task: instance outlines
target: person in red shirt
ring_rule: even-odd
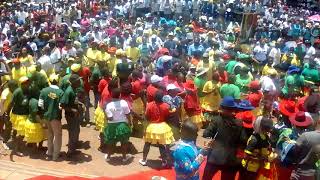
[[[89,125],[90,119],[89,109],[90,105],[90,100],[89,93],[91,89],[90,80],[91,72],[89,68],[87,67],[81,67],[79,71],[78,70],[78,75],[82,78],[84,87],[84,94],[85,110],[86,108],[84,117],[85,121],[85,124]]]
[[[121,87],[121,93],[120,98],[126,101],[130,109],[130,112],[132,112],[133,104],[133,99],[131,95],[132,91],[132,87],[131,83],[127,82],[126,82],[122,84]]]
[[[96,109],[94,113],[94,119],[96,127],[96,129],[100,132],[99,136],[100,140],[100,145],[98,149],[101,150],[103,150],[105,146],[103,136],[104,138],[103,132],[107,119],[105,115],[104,110],[106,106],[107,103],[111,102],[112,98],[111,93],[110,93],[112,89],[120,87],[117,80],[110,80],[106,85],[101,94],[99,104]]]
[[[261,88],[260,85],[259,81],[255,80],[256,81],[252,81],[249,85],[249,89],[250,91],[248,95],[247,99],[251,104],[253,106],[256,108],[259,107],[261,99],[262,99],[263,95],[263,94],[260,89]]]
[[[144,138],[145,142],[145,144],[143,150],[143,159],[140,159],[139,162],[141,165],[146,166],[147,164],[147,156],[149,152],[151,144],[153,144],[158,145],[161,156],[162,162],[162,166],[167,166],[167,160],[168,156],[166,152],[167,145],[171,144],[174,140],[173,133],[169,125],[165,122],[170,113],[169,110],[169,105],[165,103],[162,101],[164,94],[162,91],[158,90],[155,94],[154,101],[151,102],[147,104],[145,116],[149,123],[146,129]]]
[[[225,72],[225,65],[224,63],[220,63],[218,66],[218,69],[217,69],[219,76],[219,81],[222,83],[220,84],[228,83],[228,74],[226,70]]]
[[[134,70],[131,75],[131,77],[132,83],[131,81],[132,90],[131,95],[133,100],[132,105],[133,123],[133,128],[138,127],[138,125],[137,123],[142,120],[142,116],[144,115],[145,111],[146,103],[145,96],[145,92],[144,87],[142,83],[140,78],[142,74],[140,71],[136,70]]]
[[[204,119],[201,109],[198,95],[197,94],[197,90],[195,85],[192,80],[187,80],[184,87],[186,91],[186,95],[184,101],[184,108],[187,115],[190,119],[190,120],[196,124],[199,129],[202,127]]]
[[[148,86],[146,92],[147,90],[147,102],[152,102],[154,99],[155,94],[159,89],[163,89],[163,88],[160,83],[163,79],[164,78],[157,76],[159,75],[152,75],[150,81],[151,79],[151,84]]]

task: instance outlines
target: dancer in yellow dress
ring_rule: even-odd
[[[28,118],[25,123],[25,135],[24,139],[28,144],[32,144],[32,145],[34,152],[38,144],[39,144],[38,148],[42,147],[42,143],[44,139],[44,131],[42,125],[40,121],[40,118],[38,106],[38,100],[33,98],[32,97],[29,101],[29,114]]]
[[[140,159],[139,162],[141,165],[146,166],[147,164],[147,156],[149,152],[151,144],[156,145],[158,145],[160,151],[162,162],[162,166],[166,166],[167,164],[167,159],[168,157],[166,151],[166,146],[170,144],[174,141],[173,133],[170,127],[165,121],[168,117],[170,113],[169,110],[169,106],[166,102],[165,104],[162,100],[163,98],[163,92],[161,91],[157,91],[155,95],[154,101],[151,102],[147,104],[146,111],[146,117],[149,123],[149,124],[146,129],[144,138],[145,142],[145,144],[143,150],[143,159]]]
[[[11,102],[9,106],[8,111],[9,112],[11,111],[10,115],[10,119],[13,127],[14,132],[13,133],[13,139],[15,144],[14,151],[16,153],[19,155],[23,155],[20,153],[22,149],[23,138],[25,134],[24,129],[25,131],[25,123],[28,117],[29,113],[29,84],[29,80],[26,76],[22,76],[19,80],[21,87],[16,89],[13,93],[12,101]]]

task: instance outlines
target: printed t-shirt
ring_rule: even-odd
[[[40,102],[42,102],[43,106],[44,111],[45,109],[44,115],[45,119],[50,121],[53,120],[60,120],[61,118],[61,111],[59,108],[60,99],[61,99],[63,95],[63,91],[57,86],[52,85],[48,87],[41,90],[39,101]]]
[[[128,103],[124,100],[119,100],[117,101],[113,101],[108,103],[105,110],[107,116],[109,121],[107,122],[109,123],[113,123],[128,122],[128,120],[126,116],[127,115],[130,113],[130,109]],[[112,120],[110,119],[111,117],[112,119]]]
[[[169,105],[165,103],[163,103],[157,104],[156,102],[152,101],[153,102],[148,103],[146,109],[146,116],[151,123],[159,123],[164,122],[169,115],[170,114],[169,109]]]

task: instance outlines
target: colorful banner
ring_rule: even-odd
[[[248,40],[250,36],[251,37],[252,37],[255,29],[257,26],[257,14],[255,13],[243,13],[242,17],[241,26],[240,38],[241,42],[244,42]]]

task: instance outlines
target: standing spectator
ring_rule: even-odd
[[[205,169],[204,170],[203,180],[211,180],[214,175],[219,171],[221,171],[221,180],[227,180],[234,179],[238,170],[239,165],[238,160],[236,156],[236,152],[240,142],[241,134],[241,123],[235,119],[235,115],[234,115],[237,110],[237,106],[233,97],[227,96],[222,101],[220,105],[221,109],[220,115],[213,117],[214,120],[210,124],[203,133],[203,137],[208,138],[213,140],[214,146],[210,150]]]
[[[60,101],[61,106],[65,111],[65,115],[67,123],[68,135],[69,135],[68,142],[68,148],[67,157],[71,157],[77,153],[76,148],[77,150],[77,145],[79,141],[80,127],[80,107],[78,97],[77,90],[81,85],[81,80],[80,76],[76,74],[72,74],[69,79],[70,84],[65,91]]]

